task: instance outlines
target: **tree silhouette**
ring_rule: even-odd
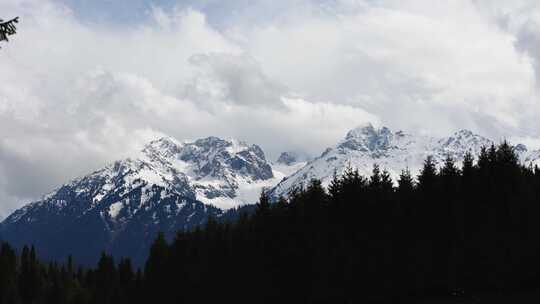
[[[356,169],[349,168],[339,177],[336,173],[327,192],[319,180],[314,180],[285,198],[274,198],[266,191],[261,194],[259,205],[249,214],[242,213],[233,224],[219,217],[209,218],[206,225],[189,231],[180,231],[173,240],[168,241],[163,234],[158,234],[145,265],[134,265],[126,258],[115,264],[112,256],[104,253],[96,267],[87,269],[79,268],[70,257],[64,265],[53,262],[45,264],[38,260],[34,247],[24,247],[19,254],[7,244],[0,244],[0,303],[88,303],[229,303],[431,303],[428,297],[458,295],[470,299],[457,299],[448,303],[538,303],[540,296],[540,205],[540,170],[536,167],[519,165],[514,149],[507,143],[482,149],[477,161],[470,152],[458,160],[450,156],[438,163],[429,156],[418,176],[413,177],[408,169],[403,170],[395,187],[388,172],[375,165],[371,177],[362,177]],[[484,295],[497,296],[495,300],[483,299]]]
[[[5,22],[1,19],[0,20],[0,41],[9,41],[8,36],[10,36],[16,34],[16,25],[19,21],[19,16],[15,18]]]

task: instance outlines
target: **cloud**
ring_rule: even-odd
[[[313,14],[307,17],[295,18],[276,24],[268,24],[248,30],[238,29],[247,49],[255,56],[269,76],[281,80],[293,91],[304,93],[308,99],[323,99],[360,106],[382,117],[392,125],[403,128],[417,128],[415,121],[428,117],[433,118],[426,123],[433,123],[435,131],[444,132],[463,123],[463,119],[449,116],[444,110],[449,107],[458,110],[466,117],[467,127],[493,135],[505,128],[519,128],[521,115],[520,106],[530,105],[532,101],[531,85],[535,79],[530,60],[515,48],[514,37],[511,33],[500,30],[479,8],[468,1],[458,1],[448,4],[412,0],[405,5],[382,1],[379,5],[365,6],[361,9],[327,15]],[[495,122],[489,125],[479,125],[474,122],[485,115]],[[400,119],[405,110],[415,118]],[[449,122],[441,125],[437,121]],[[414,113],[422,113],[419,118]]]
[[[448,3],[416,0],[406,2],[345,0],[245,1],[185,1],[177,7],[171,1],[93,2],[89,15],[83,9],[85,0],[5,0],[0,3],[0,11],[7,16],[21,15],[20,33],[0,51],[0,198],[0,217],[75,177],[101,167],[108,162],[131,155],[150,139],[165,134],[184,139],[213,135],[238,138],[261,145],[272,159],[284,150],[295,150],[315,155],[342,138],[348,129],[367,121],[422,133],[445,134],[459,128],[468,128],[494,138],[517,136],[533,142],[540,134],[534,119],[540,114],[538,99],[538,9],[529,3],[495,5],[490,1],[456,1]],[[111,16],[128,8],[137,12],[126,12],[115,22]]]
[[[278,108],[282,107],[281,97],[287,94],[286,88],[279,83],[270,79],[265,75],[256,61],[251,57],[244,55],[232,55],[220,53],[214,54],[199,54],[195,55],[189,59],[189,63],[198,68],[200,68],[191,81],[185,85],[183,94],[188,98],[206,106],[210,109],[214,108],[216,99],[228,103],[247,106],[265,106],[274,108]]]

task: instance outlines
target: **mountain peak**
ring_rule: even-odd
[[[458,156],[461,157],[464,151],[469,151],[474,154],[478,154],[481,148],[485,146],[490,146],[494,142],[490,140],[469,130],[462,129],[457,131],[450,136],[439,140],[440,148],[452,153],[456,153],[459,151]]]
[[[348,132],[343,142],[339,146],[339,148],[346,149],[364,151],[370,151],[374,152],[387,149],[391,147],[391,144],[394,138],[394,135],[390,129],[386,127],[376,128],[371,124],[367,124],[356,128]]]
[[[165,157],[169,157],[178,153],[182,147],[182,143],[171,137],[166,136],[153,140],[144,146],[142,153],[151,158],[155,158],[158,154]]]
[[[260,147],[233,139],[226,140],[215,136],[181,142],[172,137],[165,136],[154,140],[145,145],[140,156],[135,159],[127,159],[116,162],[97,172],[80,180],[88,179],[93,185],[97,185],[93,180],[104,181],[99,183],[99,187],[106,188],[97,190],[99,201],[105,194],[109,192],[109,188],[130,187],[143,184],[149,187],[156,185],[190,198],[195,199],[206,204],[225,209],[242,204],[255,202],[257,194],[253,196],[251,192],[244,190],[253,188],[255,192],[271,183],[274,178],[272,168],[266,160],[264,153]]]
[[[467,129],[460,129],[454,133],[454,136],[458,136],[467,137],[475,136],[477,134],[475,134],[471,131]]]
[[[287,151],[281,153],[276,162],[277,164],[290,165],[291,165],[300,161],[300,157],[298,153]]]
[[[146,146],[178,146],[182,144],[176,139],[172,137],[168,136],[162,136],[162,137],[155,139],[149,142]]]
[[[213,136],[203,138],[199,139],[193,142],[193,144],[200,147],[217,148],[221,148],[231,146],[237,144],[242,145],[246,145],[236,140],[228,140]]]
[[[517,144],[514,148],[514,149],[518,154],[522,153],[526,153],[528,150],[527,146],[523,144]]]
[[[370,123],[366,123],[368,124],[361,125],[353,129],[346,133],[345,140],[359,138],[376,134],[378,130]]]
[[[459,130],[446,137],[433,137],[425,135],[410,134],[402,131],[393,132],[385,127],[377,128],[369,124],[354,129],[348,132],[346,138],[335,147],[328,148],[325,152],[305,166],[289,176],[272,189],[273,197],[286,196],[290,190],[305,186],[314,178],[320,180],[324,186],[328,186],[336,173],[341,174],[351,167],[358,170],[363,176],[370,176],[373,164],[377,164],[388,171],[395,180],[403,168],[409,168],[415,176],[422,168],[424,160],[429,156],[434,158],[435,163],[442,164],[447,156],[451,156],[459,165],[463,160],[465,155],[470,152],[473,156],[477,157],[483,147],[492,145],[493,141],[466,129]],[[514,148],[519,154],[520,159],[526,162],[540,162],[540,152],[527,151],[526,147],[518,145]]]
[[[370,123],[357,127],[349,131],[346,135],[345,140],[358,139],[362,139],[377,137],[387,137],[392,135],[392,131],[388,128],[384,126],[377,128]]]

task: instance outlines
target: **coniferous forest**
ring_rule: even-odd
[[[127,259],[115,260],[104,252],[96,268],[86,269],[78,267],[75,259],[53,262],[38,260],[39,248],[27,247],[17,252],[7,244],[2,245],[0,251],[0,303],[323,303],[391,303],[414,302],[436,296],[472,299],[483,294],[496,295],[500,299],[507,295],[535,292],[540,286],[540,169],[520,165],[511,145],[504,143],[484,149],[476,160],[468,153],[460,167],[450,157],[439,167],[428,157],[418,177],[413,177],[407,170],[403,171],[396,186],[388,173],[374,165],[371,177],[362,177],[353,168],[335,177],[327,191],[314,179],[310,185],[274,202],[263,192],[254,214],[242,214],[233,224],[210,218],[205,226],[192,231],[179,232],[174,240],[168,243],[161,234],[154,242],[148,260],[139,270]]]

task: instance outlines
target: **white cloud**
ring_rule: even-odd
[[[367,121],[424,133],[446,133],[459,128],[469,128],[494,138],[517,136],[533,142],[539,135],[535,118],[540,114],[537,89],[539,12],[532,2],[515,5],[478,1],[435,2],[431,1],[376,1],[337,0],[259,1],[254,6],[245,1],[209,1],[202,5],[191,5],[172,10],[156,6],[149,11],[152,19],[128,27],[79,20],[79,15],[54,0],[5,0],[0,3],[1,14],[21,16],[20,33],[0,51],[0,197],[4,202],[0,207],[0,216],[52,189],[71,178],[98,168],[108,161],[127,156],[151,138],[167,133],[180,139],[213,135],[238,138],[259,144],[273,157],[282,150],[299,150],[317,154],[340,139],[348,129]]]
[[[466,0],[447,3],[428,1],[408,1],[406,5],[393,2],[365,8],[361,11],[343,12],[329,16],[314,15],[309,18],[292,19],[286,22],[255,27],[250,31],[237,29],[244,34],[245,47],[262,63],[263,69],[272,77],[281,80],[296,92],[301,92],[314,99],[322,97],[363,107],[379,115],[390,124],[405,128],[415,127],[415,121],[408,117],[400,119],[404,109],[413,113],[422,113],[420,117],[431,117],[430,122],[456,120],[443,110],[448,107],[459,110],[471,123],[464,126],[488,133],[494,125],[480,125],[472,123],[479,116],[491,118],[500,129],[519,127],[521,115],[520,107],[532,105],[532,84],[535,80],[530,60],[515,48],[513,35],[500,29],[474,5]],[[436,131],[447,132],[449,125],[444,125]],[[463,123],[459,117],[453,127]]]

